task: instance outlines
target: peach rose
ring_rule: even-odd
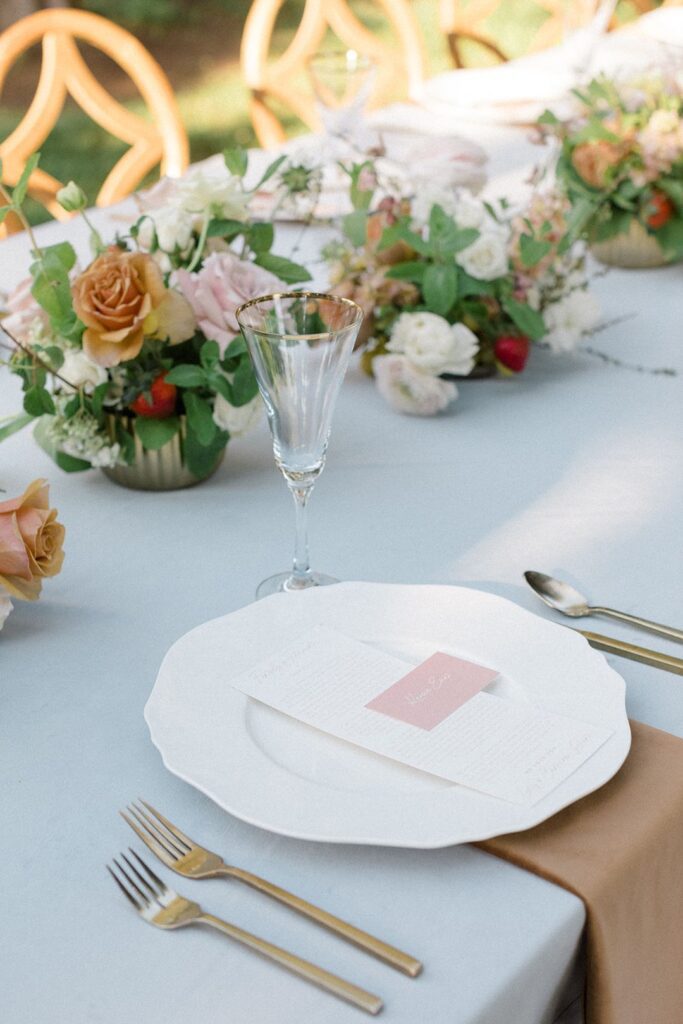
[[[65,530],[57,520],[57,510],[49,508],[49,485],[45,480],[39,479],[29,485],[22,496],[0,503],[0,587],[4,587],[12,596],[28,600],[36,600],[40,594],[43,578],[54,576],[60,571],[64,556],[62,548]]]
[[[572,163],[574,168],[579,175],[589,186],[599,189],[604,187],[607,183],[607,172],[622,160],[629,150],[630,144],[629,140],[613,143],[603,139],[582,143],[575,148],[572,155]]]
[[[161,336],[162,331],[173,344],[190,337],[194,330],[194,320],[187,304],[177,292],[170,292],[165,288],[161,272],[155,260],[148,254],[121,251],[114,246],[93,261],[87,270],[74,281],[72,292],[75,312],[86,326],[83,336],[83,348],[87,356],[98,365],[107,368],[136,357],[140,352],[145,336]],[[164,315],[172,309],[172,317]],[[178,324],[180,331],[173,330]]]

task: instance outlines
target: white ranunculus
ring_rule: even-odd
[[[58,372],[73,388],[63,387],[69,391],[81,388],[87,393],[92,392],[95,387],[107,380],[107,370],[91,361],[81,349],[67,348],[64,351],[64,360]]]
[[[471,371],[479,345],[476,335],[462,323],[452,325],[442,317],[430,312],[401,313],[393,325],[387,348],[390,352],[405,355],[415,367],[424,372],[435,375],[446,373],[465,375]]]
[[[498,227],[484,229],[474,242],[456,255],[456,260],[459,264],[470,276],[480,280],[491,280],[504,276],[508,271],[508,239],[505,231]]]
[[[177,198],[178,206],[188,213],[204,216],[211,216],[242,221],[246,219],[248,197],[243,191],[240,179],[230,173],[225,165],[218,164],[208,167],[197,167],[189,171],[176,182]]]
[[[406,356],[396,354],[377,356],[373,361],[373,370],[377,387],[380,393],[394,410],[408,415],[431,416],[445,409],[449,403],[457,398],[458,392],[454,384],[417,369]]]
[[[543,310],[543,317],[548,332],[543,339],[554,352],[569,352],[576,348],[584,334],[592,329],[598,322],[600,311],[599,304],[593,295],[585,290],[575,290]]]
[[[221,394],[216,394],[213,411],[213,419],[217,426],[222,430],[228,431],[232,438],[246,434],[260,420],[262,411],[262,402],[259,394],[245,405],[238,407],[232,405]]]
[[[170,206],[165,206],[149,212],[140,223],[138,235],[138,242],[143,249],[148,251],[152,249],[155,234],[159,248],[164,252],[173,253],[177,250],[183,255],[189,251],[192,242],[193,224],[193,219],[192,215],[183,210]]]

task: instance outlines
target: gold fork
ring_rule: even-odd
[[[140,799],[141,807],[133,803],[127,807],[128,813],[119,811],[123,818],[150,850],[168,867],[184,877],[196,879],[224,876],[235,878],[264,893],[302,914],[411,977],[416,977],[423,969],[420,961],[324,910],[248,871],[226,864],[220,856],[198,845],[149,804]]]
[[[107,869],[119,888],[146,922],[163,929],[175,929],[194,924],[208,925],[342,999],[373,1015],[378,1014],[384,1005],[379,997],[289,952],[203,911],[198,904],[186,899],[167,887],[164,883],[133,850],[129,849],[142,871],[124,854],[120,855],[127,868],[114,857],[113,862],[115,870],[107,864]]]

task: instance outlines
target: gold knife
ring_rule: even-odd
[[[683,676],[683,659],[616,639],[592,632],[580,630],[574,630],[583,636],[591,646],[599,650],[628,658],[646,665],[668,671]]]

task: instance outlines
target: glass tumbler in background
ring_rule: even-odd
[[[283,474],[294,499],[296,511],[296,539],[292,572],[280,573],[263,581],[256,590],[257,599],[279,591],[295,591],[336,582],[335,578],[311,571],[308,561],[307,505],[313,487],[324,466],[335,404],[363,317],[361,308],[350,300],[332,295],[302,292],[293,292],[260,297],[241,306],[235,313],[251,356],[260,392],[266,407],[276,464]]]

